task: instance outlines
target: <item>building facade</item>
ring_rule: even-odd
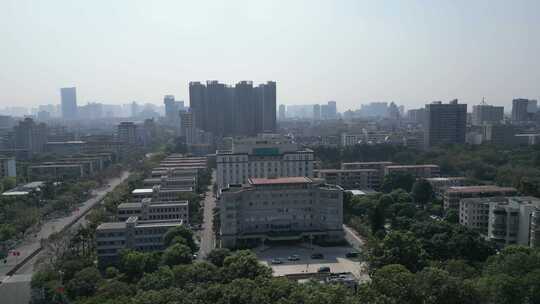
[[[341,187],[346,190],[359,189],[379,189],[381,182],[379,171],[375,169],[348,169],[350,170],[342,169],[322,169],[318,170],[314,170],[315,176],[325,180],[329,184],[339,185]]]
[[[465,140],[467,117],[467,104],[458,104],[457,100],[454,100],[447,104],[444,104],[440,102],[436,102],[426,105],[425,110],[424,137],[424,144],[426,148],[448,144],[464,144]]]
[[[423,165],[390,165],[384,167],[384,175],[390,174],[396,172],[401,172],[411,174],[415,178],[431,178],[440,176],[440,168],[438,165],[430,164]]]
[[[529,100],[527,99],[520,98],[516,99],[513,99],[512,104],[512,117],[511,117],[513,122],[522,122],[529,121],[529,112],[528,114]]]
[[[312,150],[306,149],[301,149],[291,140],[282,136],[272,135],[265,135],[256,137],[240,139],[235,139],[231,151],[218,151],[216,156],[217,166],[217,183],[219,188],[222,188],[229,184],[239,184],[246,183],[249,177],[283,177],[302,176],[313,177],[314,155]]]
[[[16,166],[16,161],[14,157],[1,157],[0,155],[0,179],[8,177],[17,177]]]
[[[145,220],[176,221],[182,220],[185,224],[189,223],[189,212],[188,201],[176,201],[166,202],[154,201],[150,198],[146,198],[137,203],[122,203],[117,206],[117,220],[122,222],[126,221],[130,217],[135,216],[140,220],[147,221]]]
[[[222,190],[219,203],[221,222],[221,236],[222,246],[232,248],[245,244],[268,240],[305,240],[333,242],[343,240],[342,222],[343,218],[342,202],[343,198],[343,189],[338,186],[325,184],[306,177],[286,177],[273,179],[259,178],[250,178],[247,185],[232,185]]]
[[[502,187],[489,185],[487,186],[460,186],[450,187],[445,191],[443,200],[444,202],[444,209],[447,210],[452,209],[459,210],[460,206],[460,202],[462,199],[469,198],[495,197],[502,196],[513,196],[517,195],[517,189],[510,187]]]
[[[499,123],[503,121],[504,117],[504,106],[496,106],[484,104],[479,105],[474,105],[472,115],[472,124],[478,126],[482,125],[487,124]]]
[[[134,146],[137,144],[137,126],[135,123],[131,122],[122,122],[118,125],[117,132],[118,141],[123,143],[127,145]]]
[[[61,94],[61,106],[62,118],[68,120],[73,120],[78,118],[78,110],[76,94],[76,87],[71,87],[69,88],[60,88]]]

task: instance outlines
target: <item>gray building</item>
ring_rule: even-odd
[[[242,185],[232,185],[222,190],[219,203],[221,222],[221,236],[222,246],[232,248],[245,244],[251,244],[267,240],[311,240],[315,242],[320,241],[339,241],[343,239],[343,212],[342,208],[343,190],[340,186],[330,185],[305,177],[286,177],[284,178],[253,178],[248,180],[248,184]]]
[[[46,124],[42,123],[37,124],[30,118],[25,118],[23,121],[19,121],[18,125],[14,127],[14,132],[15,148],[20,149],[27,150],[31,154],[41,153],[43,152],[48,139],[48,129]]]
[[[147,198],[140,201],[142,202],[122,203],[117,206],[117,219],[122,222],[126,221],[130,217],[135,216],[140,220],[180,221],[180,220],[187,224],[189,221],[189,212],[188,201],[170,201],[168,202],[154,201],[150,198]]]
[[[529,112],[528,112],[530,100],[521,98],[517,98],[519,99],[514,99],[512,102],[512,121],[515,122],[522,122],[529,121]]]
[[[78,111],[76,93],[76,87],[71,87],[69,88],[60,88],[61,94],[61,102],[62,118],[69,120],[78,119]]]
[[[278,118],[280,121],[284,121],[286,118],[286,105],[282,104],[280,105],[279,106],[279,114]]]
[[[474,105],[472,115],[472,124],[476,126],[480,126],[486,124],[500,123],[504,118],[504,106],[496,106],[484,104],[479,105]]]
[[[16,168],[16,161],[14,157],[4,157],[0,156],[0,179],[7,177],[17,177]]]
[[[118,141],[123,143],[129,145],[133,146],[137,144],[137,126],[135,123],[131,122],[122,122],[118,125],[117,129],[117,133]]]
[[[467,104],[458,104],[458,100],[454,100],[445,105],[441,102],[436,102],[426,105],[425,121],[424,128],[424,142],[425,148],[447,144],[465,144],[467,111]]]

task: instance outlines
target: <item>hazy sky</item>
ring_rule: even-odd
[[[395,101],[409,108],[422,105],[430,101],[457,98],[470,104],[477,104],[484,95],[490,103],[509,106],[513,97],[538,98],[540,94],[540,1],[498,0],[352,1],[297,1],[293,0],[209,1],[61,0],[0,0],[0,106],[59,103],[59,87],[77,86],[79,104],[94,101],[119,104],[133,101],[161,103],[164,94],[175,94],[178,100],[188,100],[188,81],[214,79],[229,83],[244,80],[260,81],[277,80],[278,103],[293,104],[320,103],[336,99],[340,110],[358,108],[360,104],[372,101]]]

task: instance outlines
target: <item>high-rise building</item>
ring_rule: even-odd
[[[61,88],[61,100],[62,118],[69,120],[78,119],[78,111],[76,93],[76,89],[74,86],[69,88]]]
[[[512,102],[512,121],[515,122],[521,122],[528,121],[529,119],[528,111],[529,105],[529,101],[528,99],[518,98],[519,99],[514,99]]]
[[[278,120],[283,121],[286,119],[286,106],[284,104],[280,104],[282,105],[279,105],[279,113]],[[320,115],[320,109],[319,111],[319,117]]]
[[[133,146],[137,144],[137,126],[135,123],[131,122],[121,122],[118,126],[118,141],[122,142],[122,143]]]
[[[314,119],[316,121],[321,120],[321,106],[319,104],[315,104],[314,106],[313,104],[313,121]]]
[[[195,136],[196,132],[193,112],[189,111],[182,111],[178,114],[180,115],[181,129],[180,135],[184,137],[185,139],[185,143],[188,144],[192,144],[196,143],[195,140]]]
[[[527,108],[527,112],[530,113],[534,114],[535,113],[538,111],[538,101],[536,100],[529,100],[528,103]]]
[[[232,88],[216,81],[207,81],[205,85],[198,82],[190,82],[190,105],[195,119],[196,127],[204,131],[209,132],[216,136],[237,135],[255,135],[262,132],[273,132],[276,128],[276,86],[275,82],[270,82],[254,87],[252,81],[242,81],[238,83]]]
[[[36,124],[32,118],[27,118],[22,121],[19,121],[18,125],[14,127],[14,132],[15,148],[27,150],[31,154],[40,153],[44,151],[44,147],[47,142],[48,130],[47,125],[43,123]]]
[[[330,101],[327,103],[328,107],[328,119],[333,119],[337,118],[337,103],[334,101]]]
[[[15,177],[17,176],[16,171],[16,161],[14,157],[4,157],[0,156],[0,179],[7,177]]]
[[[423,124],[425,121],[425,108],[420,108],[422,109],[411,109],[407,111],[407,117],[409,121],[415,123],[419,124]]]
[[[467,104],[458,104],[457,99],[444,104],[441,102],[435,102],[426,105],[425,121],[424,126],[424,142],[425,148],[447,144],[465,144],[467,108]]]
[[[496,106],[484,104],[474,105],[472,115],[472,124],[476,126],[480,126],[489,123],[498,123],[502,121],[504,117],[504,106]]]

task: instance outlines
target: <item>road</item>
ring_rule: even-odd
[[[205,194],[204,204],[203,219],[203,229],[199,233],[201,240],[199,254],[198,259],[204,259],[208,254],[215,246],[215,237],[213,229],[213,210],[216,205],[216,197],[215,199],[212,189],[212,185],[215,183],[216,175],[215,169],[212,173],[212,180],[210,184],[209,189]]]
[[[351,228],[343,224],[343,228],[345,233],[345,238],[350,245],[354,248],[359,251],[363,248],[365,241]]]
[[[14,269],[16,265],[38,251],[40,247],[40,239],[46,239],[54,233],[60,231],[75,221],[72,227],[79,226],[84,220],[84,214],[103,199],[107,193],[111,191],[129,176],[129,172],[125,171],[120,177],[109,180],[108,186],[91,191],[93,196],[78,207],[78,211],[74,211],[69,215],[61,218],[53,219],[43,224],[40,231],[37,233],[37,237],[31,236],[13,250],[20,252],[20,256],[16,257],[10,255],[7,260],[7,263],[0,265],[0,297],[2,304],[11,304],[28,303],[30,296],[30,286],[29,286],[35,263],[38,259],[39,253],[27,261],[11,276],[6,274]]]

